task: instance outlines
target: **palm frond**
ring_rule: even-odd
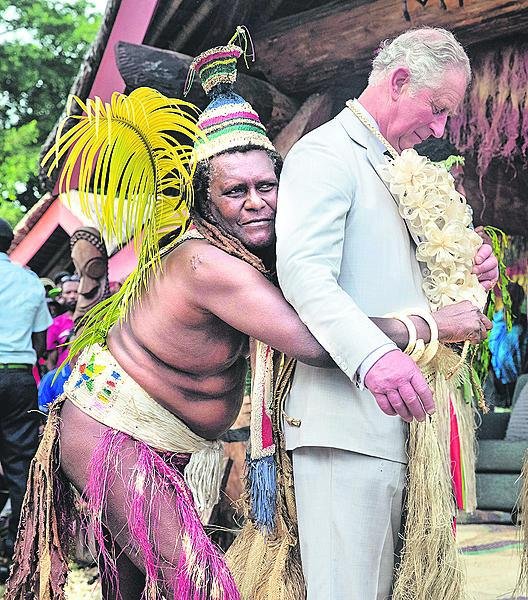
[[[189,102],[167,98],[155,90],[148,88],[138,88],[129,95],[114,93],[109,104],[99,98],[89,99],[85,102],[73,96],[69,104],[76,102],[85,114],[66,117],[75,120],[74,126],[63,134],[63,125],[58,130],[56,142],[41,162],[49,167],[48,174],[65,160],[59,179],[59,190],[67,194],[75,187],[78,191],[82,211],[93,216],[93,210],[103,236],[114,237],[120,244],[133,238],[139,264],[118,293],[95,307],[83,318],[83,330],[72,346],[72,354],[89,343],[104,341],[109,328],[124,315],[146,287],[150,276],[158,270],[161,264],[159,240],[169,232],[179,228],[183,233],[189,217],[189,209],[192,202],[192,181],[195,165],[194,143],[203,135],[196,125],[199,110]],[[78,184],[73,186],[74,176],[78,176]]]

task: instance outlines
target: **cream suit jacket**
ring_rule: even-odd
[[[286,414],[301,423],[294,427],[292,419],[286,419],[285,428],[288,449],[310,446],[332,447],[405,463],[406,424],[398,417],[387,416],[379,408],[372,394],[354,384],[359,366],[373,352],[391,341],[367,318],[419,307],[427,309],[427,302],[421,288],[423,274],[415,255],[415,245],[399,213],[396,202],[379,174],[379,167],[386,163],[383,146],[346,107],[335,118],[308,134],[293,146],[286,159],[280,182],[276,223],[278,277],[284,295],[316,338],[332,357],[339,368],[323,369],[298,363],[286,407]]]

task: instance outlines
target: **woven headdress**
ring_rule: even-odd
[[[250,104],[232,89],[237,77],[237,61],[243,54],[245,61],[248,54],[248,45],[251,49],[250,58],[253,58],[253,52],[249,36],[245,28],[240,25],[227,45],[215,47],[204,52],[195,58],[191,64],[185,90],[187,94],[197,72],[203,88],[211,101],[198,119],[198,126],[205,135],[197,140],[195,148],[198,161],[207,159],[224,151],[249,145],[264,149],[275,150],[258,115]]]

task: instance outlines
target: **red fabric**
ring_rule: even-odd
[[[266,408],[265,400],[264,398],[262,409],[263,414],[262,417],[262,447],[267,448],[273,445],[272,423]]]
[[[460,510],[464,508],[463,488],[463,483],[461,457],[460,442],[457,418],[452,401],[450,399],[450,449],[451,471],[453,490],[457,506]]]

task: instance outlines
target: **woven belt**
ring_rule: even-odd
[[[0,370],[20,370],[31,371],[32,367],[32,365],[25,363],[0,363]]]

